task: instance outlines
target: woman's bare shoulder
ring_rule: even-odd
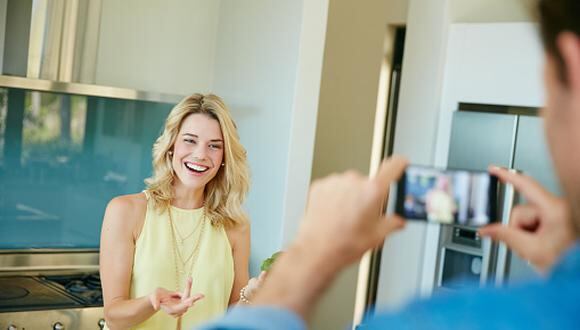
[[[144,193],[138,193],[132,194],[122,195],[115,197],[109,202],[108,207],[112,207],[115,211],[126,212],[133,212],[138,211],[145,208],[146,210],[147,202],[146,197]]]
[[[147,207],[147,199],[144,193],[138,193],[136,194],[131,194],[118,196],[111,199],[107,206],[105,213],[105,217],[104,221],[109,223],[116,228],[120,227],[129,229],[132,231],[143,222]]]

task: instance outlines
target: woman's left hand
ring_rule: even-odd
[[[258,277],[251,278],[248,282],[248,284],[247,284],[244,292],[247,299],[251,300],[256,294],[262,286],[267,273],[266,271],[262,271]]]

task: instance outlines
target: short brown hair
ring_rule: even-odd
[[[545,49],[550,54],[554,56],[558,64],[558,73],[563,82],[567,81],[565,74],[565,65],[562,57],[556,45],[556,41],[559,34],[566,31],[574,33],[580,37],[580,0],[540,0],[538,4],[539,16],[542,37]]]

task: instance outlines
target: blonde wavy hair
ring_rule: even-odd
[[[240,142],[236,126],[227,107],[220,97],[210,94],[204,95],[196,93],[183,99],[170,112],[165,122],[164,130],[153,145],[153,176],[145,180],[146,184],[154,203],[154,207],[164,212],[169,208],[174,195],[173,184],[177,177],[173,169],[170,152],[173,148],[183,121],[192,114],[204,114],[219,122],[224,141],[223,165],[216,175],[205,187],[205,213],[213,226],[233,226],[248,222],[248,217],[241,207],[249,188],[249,172],[246,151]]]

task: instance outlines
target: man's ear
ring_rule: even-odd
[[[556,44],[561,55],[564,63],[563,73],[565,74],[565,80],[567,83],[570,90],[574,91],[580,95],[580,36],[577,35],[571,32],[563,32],[557,37]]]

